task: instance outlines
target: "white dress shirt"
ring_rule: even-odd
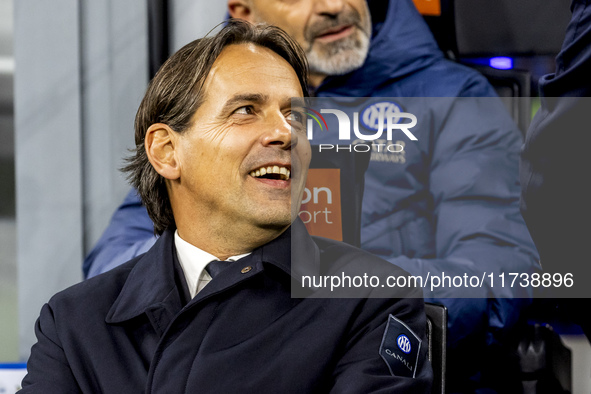
[[[204,268],[212,261],[219,261],[218,258],[187,242],[181,238],[176,230],[174,235],[175,241],[175,247],[178,259],[184,273],[190,294],[192,298],[207,285],[212,278]],[[230,257],[225,261],[236,261],[250,254],[248,253]]]

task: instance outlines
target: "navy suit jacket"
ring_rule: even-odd
[[[397,392],[428,393],[433,373],[426,357],[425,322],[422,300],[419,289],[395,289],[401,298],[293,298],[290,290],[295,278],[291,267],[292,233],[294,245],[308,266],[326,273],[337,267],[381,260],[348,245],[321,239],[313,240],[299,221],[294,226],[275,240],[257,249],[222,272],[191,300],[174,249],[174,229],[168,229],[149,252],[109,272],[76,285],[56,295],[42,309],[36,328],[38,343],[33,346],[22,393],[173,393],[191,392],[212,393],[288,393],[333,392],[344,393]],[[387,339],[386,326],[394,317],[411,329],[424,343],[419,348],[412,373],[395,374],[396,368],[402,366],[389,349],[381,349]],[[405,274],[401,269],[384,262],[396,274]],[[317,295],[327,289],[318,289],[309,293]],[[367,289],[365,295],[372,297],[373,290]]]

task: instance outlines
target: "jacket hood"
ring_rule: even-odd
[[[423,18],[416,9],[412,0],[368,0],[373,26],[372,38],[367,59],[362,67],[346,75],[328,77],[319,88],[317,92],[320,96],[323,89],[330,89],[331,95],[336,94],[361,97],[370,96],[372,91],[382,85],[404,77],[409,74],[414,73],[433,64],[444,57],[437,44],[429,28]]]

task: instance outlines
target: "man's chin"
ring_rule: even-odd
[[[292,215],[288,214],[286,215],[282,214],[282,215],[264,219],[259,221],[257,224],[259,228],[264,229],[270,231],[274,231],[281,232],[291,225],[292,221]]]
[[[341,75],[346,74],[361,67],[365,61],[367,56],[369,43],[357,41],[353,42],[341,43],[337,42],[328,44],[318,44],[317,42],[307,54],[311,73],[325,75]]]

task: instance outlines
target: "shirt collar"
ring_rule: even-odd
[[[209,274],[204,269],[210,262],[219,260],[217,257],[193,245],[182,239],[176,230],[174,234],[174,243],[178,259],[185,277],[191,298],[196,295],[198,283],[200,278],[210,280],[211,278]],[[236,261],[244,257],[248,256],[251,252],[243,254],[229,257],[226,261]]]

